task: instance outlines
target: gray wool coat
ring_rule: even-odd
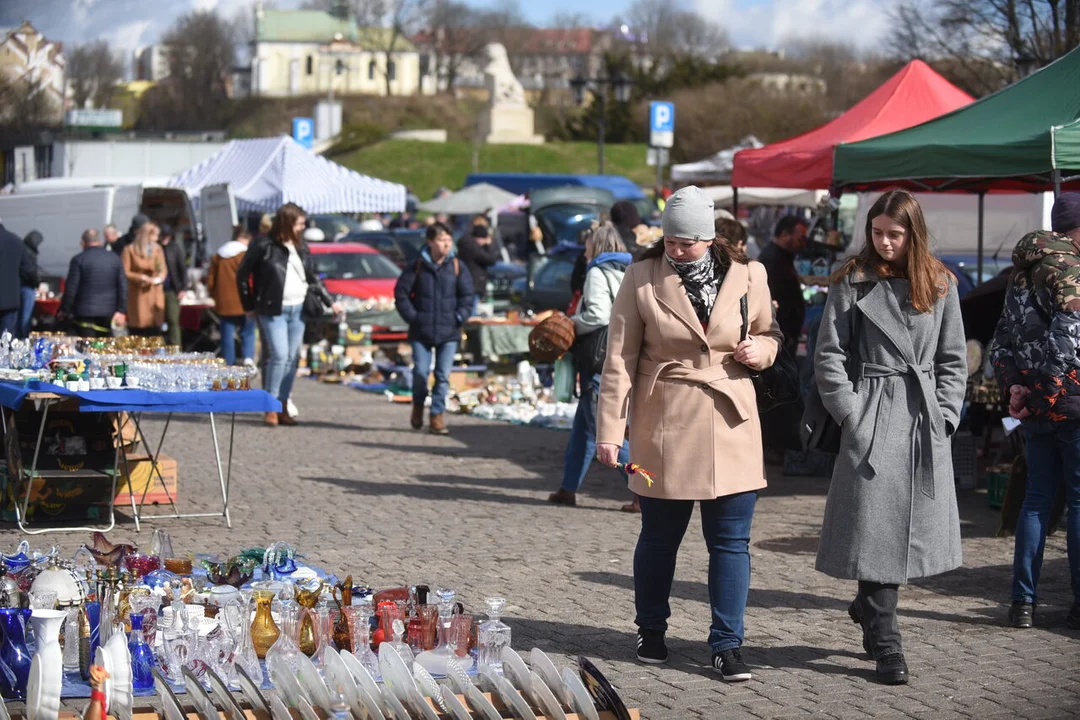
[[[827,499],[816,569],[834,577],[892,584],[946,572],[962,565],[960,530],[951,456],[951,436],[957,427],[967,381],[965,339],[956,284],[950,279],[948,293],[937,301],[931,312],[920,313],[910,306],[906,279],[881,279],[858,270],[831,286],[820,327],[815,357],[816,380],[824,405],[842,428],[841,445]]]

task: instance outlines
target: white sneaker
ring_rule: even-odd
[[[291,398],[287,400],[287,411],[290,416],[295,418],[299,417],[299,412],[296,406]]]
[[[242,364],[245,367],[255,367],[256,364],[253,358],[244,358]]]

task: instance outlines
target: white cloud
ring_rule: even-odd
[[[148,32],[154,23],[149,20],[134,20],[118,26],[113,30],[106,33],[103,37],[112,48],[130,50],[145,46],[154,40],[155,36],[149,36]]]
[[[699,12],[727,29],[734,45],[741,48],[775,47],[787,39],[798,37],[822,37],[850,43],[862,48],[871,49],[878,45],[887,27],[887,13],[894,0],[697,0],[696,5]]]

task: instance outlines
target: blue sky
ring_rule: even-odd
[[[683,0],[704,16],[726,28],[735,46],[743,48],[775,47],[788,38],[813,36],[850,42],[862,48],[873,49],[887,29],[886,16],[888,8],[896,0]],[[0,27],[16,26],[27,18],[49,38],[69,43],[80,43],[103,37],[118,49],[133,49],[153,43],[177,16],[192,9],[216,9],[229,17],[250,10],[254,0],[0,0]],[[580,0],[524,0],[521,4],[529,20],[541,26],[559,12],[575,13],[585,12],[598,23],[606,22],[629,7],[631,0],[592,0],[586,4]],[[278,7],[297,7],[303,0],[277,0]],[[494,4],[498,0],[474,0],[477,5]]]

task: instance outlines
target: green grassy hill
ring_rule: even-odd
[[[473,172],[514,172],[592,174],[597,172],[597,147],[591,143],[549,143],[542,145],[483,145],[476,147],[470,142],[429,143],[416,141],[388,140],[357,150],[334,156],[333,160],[359,172],[409,186],[416,195],[426,200],[442,185],[455,190],[462,186],[467,175]],[[655,185],[656,169],[646,165],[646,146],[636,145],[605,145],[605,173],[625,176],[644,187]],[[474,148],[477,152],[474,166]]]

